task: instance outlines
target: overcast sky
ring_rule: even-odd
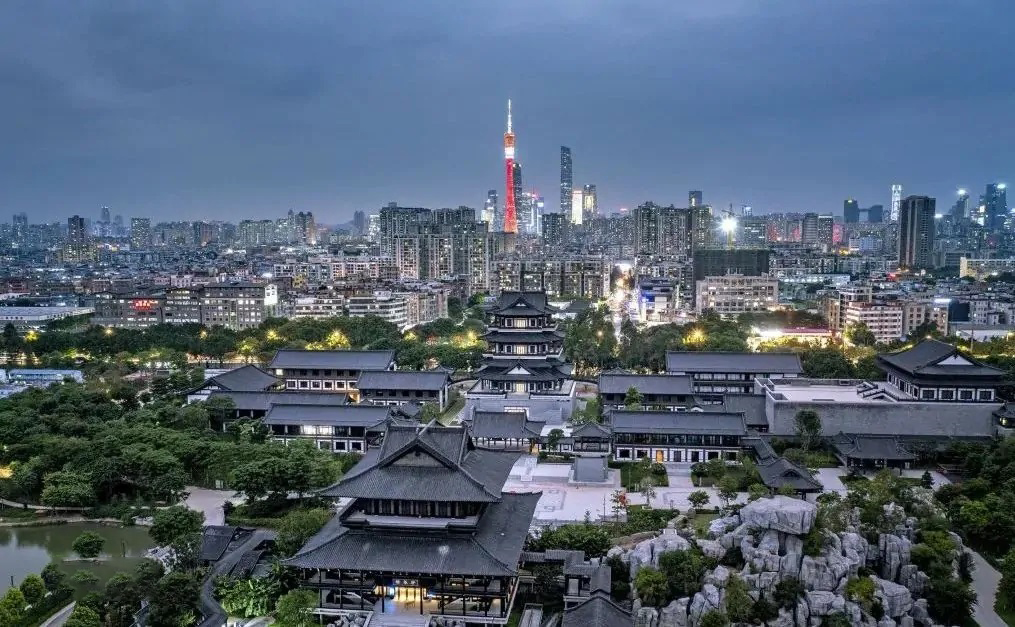
[[[559,145],[573,147],[575,184],[595,183],[606,212],[647,200],[685,205],[688,189],[700,189],[713,206],[752,204],[757,211],[808,210],[841,212],[843,197],[888,205],[890,183],[903,182],[906,193],[931,194],[947,207],[959,185],[981,193],[986,182],[1015,179],[1015,2],[1009,0],[532,0],[395,1],[313,0],[158,1],[10,0],[0,5],[0,219],[25,210],[33,220],[64,219],[75,212],[96,219],[103,204],[116,213],[171,219],[273,217],[292,209],[313,211],[319,223],[345,222],[357,208],[372,212],[390,200],[412,206],[480,206],[488,188],[503,188],[502,138],[507,97],[513,99],[518,150],[526,186],[545,194],[548,210],[559,206]]]

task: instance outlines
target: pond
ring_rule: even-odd
[[[55,561],[69,577],[82,569],[99,577],[96,584],[80,584],[68,579],[70,584],[82,590],[101,588],[110,577],[118,572],[131,572],[142,559],[145,551],[153,545],[146,527],[125,527],[86,523],[27,527],[0,527],[0,596],[13,584],[18,585],[27,574],[40,573],[47,564]],[[99,562],[69,561],[78,558],[71,547],[75,538],[84,531],[94,531],[105,539],[105,545]]]

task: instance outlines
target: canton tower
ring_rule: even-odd
[[[509,98],[507,113],[507,129],[504,135],[504,150],[506,174],[506,186],[504,220],[503,230],[507,233],[517,233],[516,199],[514,189],[515,136],[512,129],[511,102]]]

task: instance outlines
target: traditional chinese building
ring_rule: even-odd
[[[302,571],[302,587],[318,592],[323,614],[369,610],[375,613],[457,618],[468,624],[506,624],[517,587],[519,558],[540,494],[503,493],[502,488],[519,454],[476,448],[466,428],[442,427],[432,423],[426,426],[390,425],[380,447],[368,450],[362,460],[336,484],[322,491],[322,497],[351,499],[346,506],[286,564]]]

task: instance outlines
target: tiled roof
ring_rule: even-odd
[[[394,362],[395,354],[394,350],[324,350],[320,351],[308,350],[285,349],[277,351],[268,368],[301,368],[355,370],[383,370],[387,368]]]
[[[958,377],[1004,377],[1004,371],[983,364],[968,355],[962,353],[952,345],[932,339],[925,339],[909,349],[895,353],[879,355],[879,361],[911,374],[920,375]],[[954,356],[957,360],[968,363],[941,363]]]
[[[713,412],[628,411],[610,412],[610,422],[614,433],[700,434],[723,435],[746,435],[746,429],[742,414],[736,414]]]
[[[450,534],[440,535],[416,534],[403,530],[397,531],[349,529],[336,524],[330,524],[307,543],[299,553],[282,563],[299,568],[318,568],[436,574],[458,574],[508,576],[515,574],[522,549],[540,493],[515,494],[506,492],[499,501],[489,505],[481,517],[475,534]]]
[[[290,405],[307,405],[340,406],[348,403],[348,396],[342,393],[300,392],[289,392],[285,391],[273,392],[221,391],[217,390],[210,393],[209,398],[224,397],[232,400],[236,409],[248,411],[254,410],[267,411],[274,403]]]
[[[358,464],[338,482],[319,493],[326,497],[380,498],[402,500],[441,500],[471,502],[496,502],[512,466],[520,456],[516,453],[495,451],[474,448],[465,428],[430,425],[424,427],[390,424],[381,446],[368,452]]]
[[[326,406],[291,404],[284,404],[277,402],[272,404],[271,408],[263,420],[265,424],[300,424],[374,427],[383,423],[390,417],[391,411],[389,407],[377,405],[348,405]]]
[[[861,459],[905,461],[912,460],[916,458],[894,435],[868,435],[840,433],[831,439],[831,443],[838,453],[845,457]]]
[[[633,627],[634,621],[630,612],[612,601],[608,592],[597,590],[589,598],[565,611],[561,625],[563,627]]]
[[[226,390],[233,391],[263,391],[282,381],[253,365],[246,365],[210,378],[206,383],[214,383]]]
[[[518,439],[535,438],[540,435],[541,427],[544,423],[529,421],[526,414],[518,412],[498,412],[476,411],[470,422],[470,431],[475,438],[501,439],[514,438]]]
[[[671,351],[666,353],[667,370],[671,372],[703,372],[756,374],[761,373],[798,374],[803,371],[799,356],[793,353],[759,353]]]
[[[360,391],[369,390],[429,390],[438,391],[444,388],[449,380],[448,373],[443,371],[427,371],[423,372],[409,371],[389,371],[385,370],[375,371],[362,371],[357,383],[357,387]]]
[[[634,387],[642,394],[665,395],[692,395],[693,391],[690,377],[686,375],[648,375],[626,374],[601,374],[599,380],[599,391],[603,394],[625,394],[629,388]]]

